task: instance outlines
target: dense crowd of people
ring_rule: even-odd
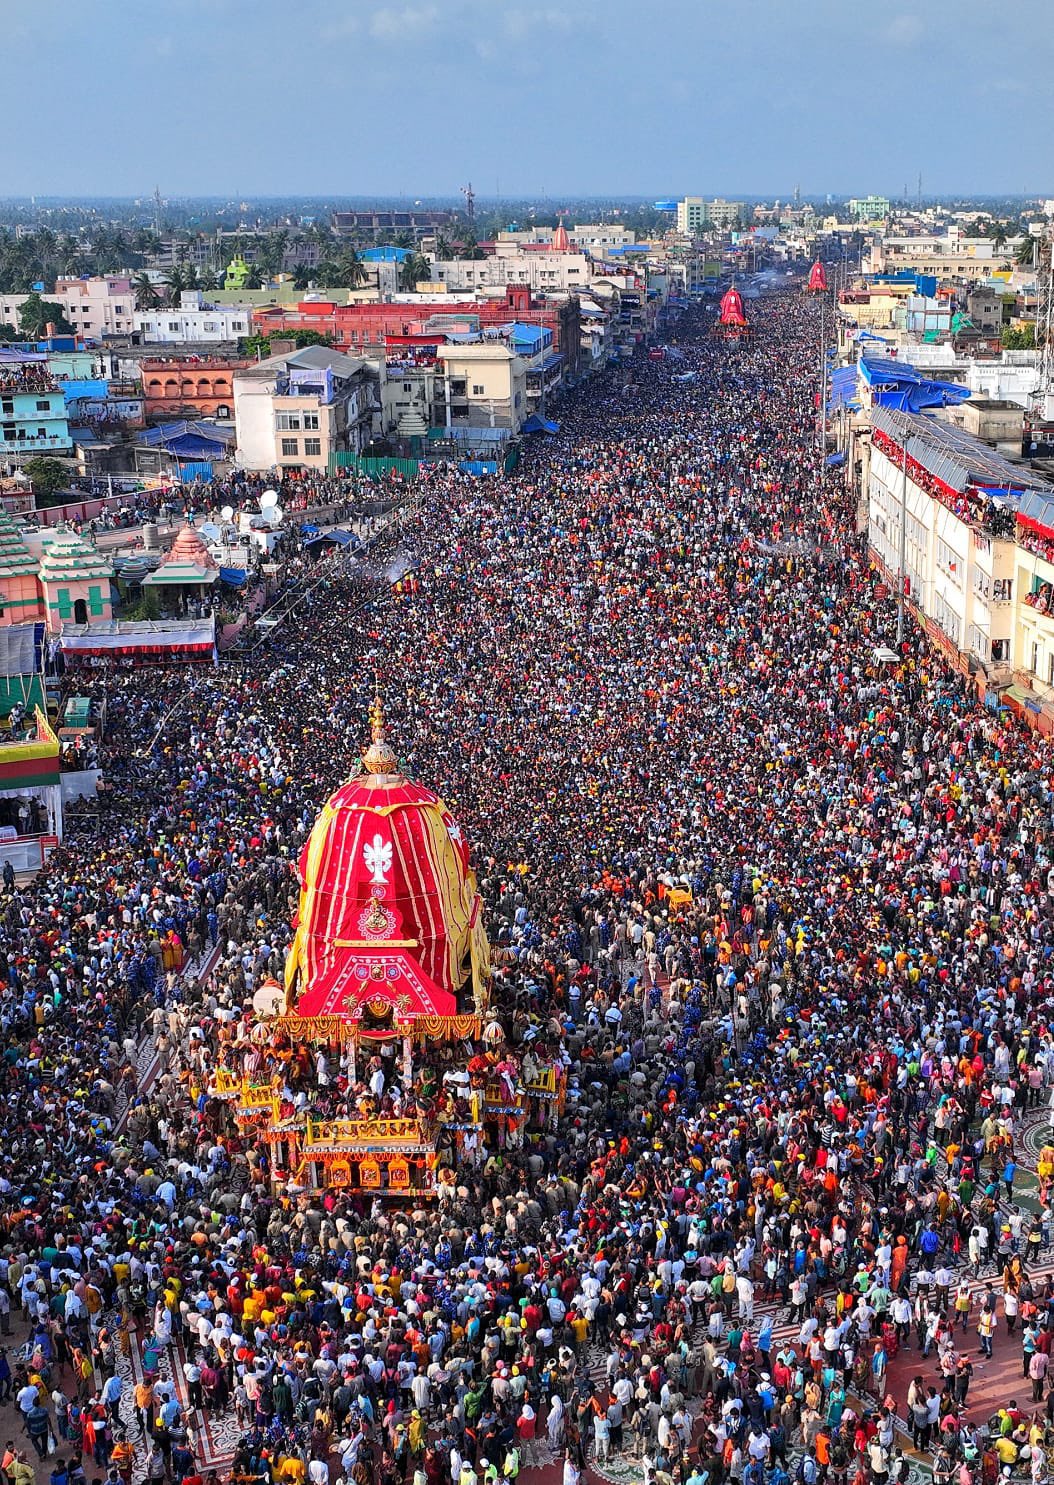
[[[728,346],[694,310],[677,329],[679,357],[614,370],[564,402],[559,430],[506,481],[424,475],[411,526],[392,526],[375,561],[414,565],[413,584],[366,586],[337,553],[269,646],[210,675],[134,674],[109,681],[105,790],[31,885],[6,893],[0,1329],[24,1320],[27,1342],[0,1362],[0,1386],[22,1415],[0,1469],[16,1485],[38,1455],[56,1485],[140,1479],[199,1482],[206,1439],[230,1440],[225,1473],[266,1483],[490,1485],[555,1459],[567,1485],[624,1457],[655,1485],[880,1485],[903,1477],[912,1445],[942,1481],[986,1485],[1000,1467],[1046,1478],[1054,1292],[1047,1265],[1054,1149],[1047,1145],[1022,1195],[1020,1128],[1054,1082],[1050,748],[1003,714],[986,711],[911,631],[892,667],[879,657],[894,631],[855,528],[855,497],[814,446],[816,307],[785,294],[753,305],[754,339]],[[239,1136],[209,1086],[218,1065],[270,1066],[251,997],[282,966],[297,889],[293,867],[316,813],[360,752],[376,676],[404,770],[445,797],[473,842],[496,965],[488,1043],[454,1050],[514,1079],[529,1061],[560,1067],[568,1092],[561,1118],[466,1152],[433,1201],[405,1204],[273,1183],[264,1148]],[[404,1091],[390,1048],[355,1066],[293,1048],[282,1093],[299,1109],[391,1108],[436,1095],[430,1082]],[[973,1359],[1021,1345],[1020,1394],[989,1424],[970,1413]],[[918,1372],[904,1396],[889,1391],[888,1364],[908,1346]]]

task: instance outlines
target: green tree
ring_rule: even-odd
[[[1037,262],[1038,246],[1038,240],[1027,233],[1019,245],[1015,255],[1016,261],[1020,266],[1033,266]]]
[[[0,342],[18,342],[20,338],[19,332],[15,326],[8,322],[0,322]]]
[[[292,341],[297,349],[309,346],[318,346],[333,347],[333,340],[331,336],[306,328],[291,328],[286,332],[276,332],[273,338],[285,341]],[[271,337],[256,334],[242,339],[239,343],[240,354],[249,357],[265,357],[271,354]]]
[[[403,290],[412,292],[418,282],[429,280],[432,272],[431,263],[419,253],[413,253],[404,262],[400,270],[400,283]]]
[[[177,304],[181,294],[187,286],[186,276],[182,268],[177,265],[169,273],[165,281],[166,289],[166,299],[169,304]]]
[[[24,466],[24,472],[30,481],[39,505],[44,506],[60,503],[56,498],[59,492],[65,490],[68,485],[68,476],[64,465],[56,459],[47,457],[37,456],[27,460]]]
[[[38,292],[31,292],[19,307],[19,328],[22,334],[30,339],[39,339],[47,333],[47,326],[52,323],[56,334],[74,334],[73,327],[65,317],[63,306],[57,302],[44,300]]]
[[[1013,350],[1030,350],[1036,348],[1036,330],[1034,324],[1028,324],[1021,327],[1004,326],[1001,333],[1001,343],[1003,348]]]
[[[135,297],[136,308],[142,312],[158,305],[162,296],[157,284],[147,273],[141,272],[133,279],[133,290]]]
[[[158,595],[155,587],[141,588],[138,600],[125,608],[125,616],[130,619],[141,620],[158,620],[161,616],[161,607]]]

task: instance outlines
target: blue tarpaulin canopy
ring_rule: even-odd
[[[219,571],[220,580],[234,587],[242,586],[246,580],[247,574],[245,569],[220,566]]]
[[[841,407],[858,407],[857,392],[857,367],[854,363],[846,366],[834,368],[830,375],[830,386],[828,402],[828,412],[832,412]]]
[[[528,433],[544,432],[551,434],[559,432],[559,424],[536,413],[527,418],[523,426],[523,432]]]
[[[863,380],[871,389],[873,403],[909,412],[920,412],[927,408],[953,405],[966,401],[970,396],[970,389],[961,385],[941,382],[926,378],[910,364],[888,357],[863,355],[859,363],[860,374]]]
[[[846,457],[845,453],[840,451],[828,455],[826,459],[826,466],[830,468],[842,466],[845,462]]]

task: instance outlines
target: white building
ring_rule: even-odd
[[[85,278],[59,278],[52,289],[43,290],[41,298],[60,304],[64,315],[76,334],[99,340],[105,336],[130,335],[134,328],[135,298],[130,278],[126,275],[108,275]],[[0,295],[0,320],[18,326],[20,308],[28,296],[28,291]]]
[[[528,287],[534,292],[567,292],[581,289],[589,283],[592,269],[590,259],[582,252],[561,252],[524,249],[515,244],[498,243],[494,255],[477,260],[457,259],[446,261],[431,259],[431,282],[442,284],[452,293],[473,293],[486,288],[504,288],[511,285]]]
[[[448,344],[437,348],[436,356],[443,373],[435,378],[435,422],[452,428],[462,427],[497,428],[519,432],[527,413],[527,363],[504,345],[491,343]]]
[[[374,414],[380,415],[379,367],[370,361],[354,359],[327,347],[313,346],[270,358],[235,372],[233,383],[238,465],[251,470],[327,470],[332,455],[361,452],[371,438]]]
[[[1054,698],[1054,490],[1023,465],[1012,463],[961,429],[933,418],[875,407],[870,412],[871,443],[862,467],[867,499],[869,544],[895,591],[902,578],[906,596],[953,661],[992,688],[1017,682]],[[1030,508],[1050,521],[1051,539],[1029,536],[1020,517]],[[1050,617],[1035,595],[1048,583]]]
[[[134,327],[145,343],[180,344],[206,344],[236,340],[252,333],[252,309],[247,306],[223,306],[207,304],[200,289],[182,292],[179,307],[159,307],[134,314]]]
[[[678,202],[676,218],[677,231],[683,235],[694,236],[710,228],[724,230],[740,222],[747,222],[748,213],[744,202],[714,198],[708,201],[698,196],[687,196]]]

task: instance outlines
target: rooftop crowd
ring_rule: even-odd
[[[573,1485],[582,1469],[629,1455],[656,1485],[880,1485],[903,1476],[910,1441],[944,1481],[988,1483],[1000,1466],[1045,1479],[1054,1294],[1046,1260],[1054,1150],[1045,1148],[1023,1204],[1020,1130],[1054,1079],[1049,757],[1048,744],[978,704],[911,630],[894,668],[875,658],[895,632],[855,531],[855,495],[824,465],[813,430],[818,309],[789,294],[752,304],[753,340],[726,346],[693,311],[678,331],[680,360],[633,362],[630,395],[616,370],[566,400],[557,433],[504,482],[427,475],[409,528],[389,533],[416,561],[415,583],[365,594],[340,553],[271,645],[213,675],[130,674],[108,682],[107,790],[32,884],[4,897],[4,1169],[0,1178],[0,1330],[21,1312],[30,1336],[4,1385],[24,1416],[0,1468],[17,1485],[38,1457],[56,1485],[137,1479],[199,1481],[205,1435],[230,1439],[235,1478],[303,1484],[491,1485],[553,1458]],[[263,1149],[237,1137],[208,1093],[209,1073],[238,1043],[244,1065],[265,1056],[250,997],[282,964],[297,887],[292,867],[318,809],[360,752],[376,675],[404,770],[444,796],[473,843],[497,965],[490,1053],[511,1062],[560,1059],[571,1091],[558,1123],[465,1157],[435,1203],[412,1207],[271,1188]],[[289,1075],[290,1098],[311,1087],[329,1110],[400,1097],[391,1057],[351,1067],[304,1054]],[[996,1347],[1021,1361],[1021,1387],[988,1430],[969,1411],[973,1358]],[[907,1346],[918,1377],[893,1396],[888,1365]]]

